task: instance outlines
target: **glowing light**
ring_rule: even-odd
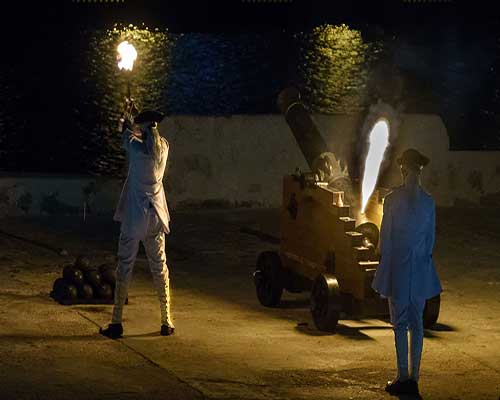
[[[118,68],[132,71],[134,62],[137,58],[137,52],[133,45],[126,41],[124,41],[119,44],[117,49],[119,54],[118,57]]]
[[[389,126],[388,121],[384,119],[380,119],[375,124],[369,134],[369,148],[365,163],[362,185],[362,204],[361,213],[364,213],[369,199],[375,188],[380,171],[380,167],[384,157],[384,155],[389,143]]]

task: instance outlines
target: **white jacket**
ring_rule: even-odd
[[[381,259],[371,287],[383,297],[392,297],[394,301],[406,303],[411,299],[427,299],[438,295],[442,290],[433,260],[432,255],[435,239],[435,201],[419,186],[416,201],[416,207],[412,208],[410,204],[410,193],[405,187],[401,186],[385,197],[380,239]]]
[[[163,155],[159,166],[155,167],[152,157],[148,154],[145,143],[133,136],[131,131],[126,129],[123,134],[123,145],[127,152],[129,165],[128,174],[113,219],[121,222],[121,234],[127,237],[143,239],[147,231],[148,220],[147,215],[150,203],[154,207],[162,223],[162,227],[165,234],[170,232],[169,226],[170,216],[163,186],[163,177],[168,156],[169,148],[168,142],[162,137]]]

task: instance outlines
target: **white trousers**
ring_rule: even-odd
[[[418,382],[422,350],[423,348],[423,313],[425,306],[425,299],[414,299],[405,304],[396,302],[391,298],[389,298],[389,304],[390,316],[395,335],[395,343],[397,360],[398,378],[404,380],[409,378]],[[408,372],[408,330],[410,333],[410,369]]]
[[[163,231],[161,222],[154,208],[150,208],[147,212],[147,216],[148,224],[145,237],[141,239],[128,237],[123,234],[120,234],[118,249],[118,264],[116,272],[116,285],[114,297],[114,306],[112,316],[112,323],[122,323],[123,306],[127,297],[129,284],[132,276],[132,272],[141,240],[144,246],[149,265],[160,303],[160,307],[161,323],[169,326],[174,327],[170,317],[169,273],[166,261],[165,246],[165,234]]]

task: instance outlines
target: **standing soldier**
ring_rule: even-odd
[[[161,322],[161,335],[172,335],[175,329],[170,316],[169,273],[166,262],[165,245],[165,234],[169,234],[169,224],[170,218],[163,186],[163,178],[170,145],[158,132],[157,125],[165,117],[162,113],[151,110],[144,110],[135,117],[133,122],[126,120],[121,128],[123,132],[123,145],[127,153],[129,164],[128,175],[123,188],[114,219],[121,222],[121,229],[118,248],[118,261],[113,313],[111,322],[106,329],[100,329],[101,334],[113,339],[121,337],[123,333],[122,320],[123,306],[125,302],[134,264],[139,247],[139,242],[143,243],[160,302]]]
[[[398,160],[404,183],[385,198],[380,243],[381,259],[372,286],[374,290],[384,297],[388,298],[391,321],[394,328],[398,374],[395,380],[388,382],[385,390],[391,394],[418,394],[418,384],[420,364],[423,342],[423,313],[426,300],[438,295],[442,290],[432,258],[435,236],[435,203],[431,196],[422,189],[420,182],[422,168],[429,163],[429,159],[414,149],[407,149]],[[408,372],[408,330],[410,334],[410,369]]]

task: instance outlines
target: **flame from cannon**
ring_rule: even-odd
[[[118,68],[132,71],[134,62],[137,58],[137,52],[133,45],[126,41],[124,41],[119,44],[117,48],[118,52]]]
[[[379,119],[374,125],[369,135],[369,148],[365,163],[362,185],[362,204],[361,213],[364,213],[369,199],[375,189],[380,171],[380,167],[383,161],[384,155],[389,143],[389,122],[385,119]]]

